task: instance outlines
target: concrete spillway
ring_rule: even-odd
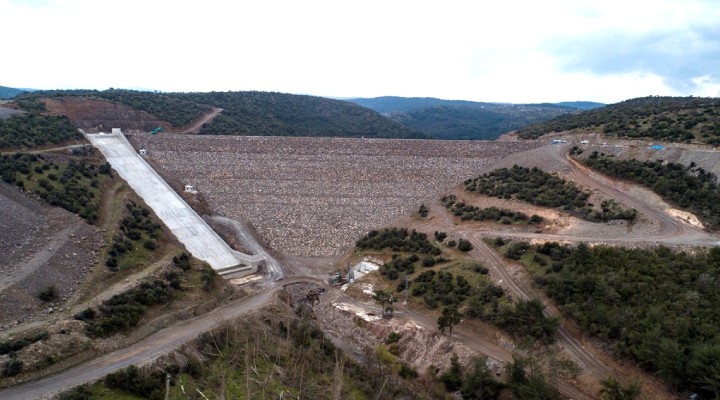
[[[258,266],[263,260],[262,256],[244,254],[231,249],[187,203],[181,198],[133,148],[121,132],[111,134],[85,134],[89,141],[102,153],[113,168],[147,204],[194,257],[206,262],[221,275],[232,274],[238,276],[255,272]]]

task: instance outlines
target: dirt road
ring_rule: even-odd
[[[26,262],[22,263],[20,268],[9,275],[0,275],[0,292],[4,290],[9,286],[17,282],[21,281],[26,277],[40,268],[48,264],[48,260],[52,257],[64,246],[72,239],[71,237],[80,227],[80,222],[64,229],[58,233],[38,251],[34,254],[32,258]]]
[[[200,130],[204,124],[212,120],[224,110],[221,108],[213,108],[210,112],[206,113],[197,120],[193,122],[188,126],[184,127],[180,132],[176,132],[182,134],[197,134]]]
[[[252,296],[237,301],[204,315],[174,326],[162,330],[127,348],[119,350],[55,375],[7,389],[0,390],[0,399],[7,400],[15,400],[36,399],[50,396],[79,385],[101,378],[109,373],[125,368],[130,365],[142,365],[170,352],[195,338],[205,332],[243,314],[259,308],[269,301],[277,291],[290,284],[301,282],[317,282],[316,278],[298,277],[294,277],[265,288]]]
[[[623,380],[623,376],[604,364],[577,339],[570,334],[565,327],[560,326],[557,331],[556,338],[559,344],[576,357],[577,362],[582,363],[581,367],[592,375],[598,380],[604,379],[611,375]],[[484,241],[474,236],[469,236],[472,243],[475,249],[486,263],[487,267],[491,268],[500,276],[505,287],[509,288],[512,295],[525,300],[529,300],[535,298],[523,286],[519,284],[512,274],[507,270],[505,261],[494,250],[490,249]],[[548,316],[552,316],[556,313],[550,312],[547,307],[544,313]]]

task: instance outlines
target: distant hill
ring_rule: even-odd
[[[548,133],[575,130],[598,132],[613,136],[633,138],[649,138],[659,140],[701,142],[720,146],[720,98],[674,97],[651,96],[633,99],[576,114],[570,114],[522,128],[517,132],[521,138],[536,138]]]
[[[580,102],[569,102],[568,105],[546,103],[540,104],[510,104],[478,102],[459,100],[446,100],[434,98],[410,98],[388,96],[384,97],[348,99],[348,101],[370,108],[381,113],[389,118],[406,126],[424,133],[435,139],[473,139],[492,140],[509,131],[515,130],[524,126],[570,113],[575,113],[583,107],[588,107],[600,103]]]
[[[572,102],[566,102],[554,103],[560,106],[574,108],[581,110],[589,110],[602,107],[607,104],[594,102],[584,101],[574,101]]]
[[[19,94],[24,92],[24,90],[20,89],[12,88],[8,87],[0,86],[0,99],[11,99],[13,98]]]
[[[406,112],[433,107],[457,107],[480,108],[497,106],[497,104],[459,100],[447,100],[427,97],[423,98],[412,98],[392,96],[385,96],[373,98],[357,98],[347,99],[345,100],[376,111],[382,114],[387,114],[401,112]]]

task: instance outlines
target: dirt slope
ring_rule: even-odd
[[[82,279],[97,259],[97,253],[103,241],[100,231],[89,225],[77,216],[59,208],[46,206],[26,193],[21,193],[14,187],[0,182],[0,332],[19,323],[33,320],[41,314],[58,307],[58,303],[43,303],[35,297],[39,291],[53,285],[58,289],[59,295],[58,302],[68,298],[77,290]]]
[[[66,115],[76,127],[83,129],[89,132],[98,132],[103,131],[108,132],[113,128],[121,128],[126,131],[139,130],[148,132],[158,127],[166,129],[172,128],[170,124],[146,112],[136,110],[128,106],[104,100],[84,97],[63,97],[45,99],[46,108],[51,114]]]

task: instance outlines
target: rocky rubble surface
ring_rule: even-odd
[[[475,175],[483,168],[511,154],[528,150],[538,146],[535,142],[495,142],[279,137],[146,135],[133,137],[133,142],[148,149],[148,157],[157,165],[186,184],[192,184],[205,198],[215,213],[251,224],[262,240],[272,250],[288,256],[323,257],[340,255],[353,245],[355,241],[369,230],[385,225],[415,209],[443,191]]]

